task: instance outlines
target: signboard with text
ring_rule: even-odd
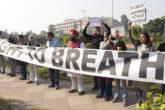
[[[138,3],[134,5],[131,6],[129,10],[130,11],[129,15],[130,13],[130,20],[131,20],[133,24],[144,24],[142,23],[146,22],[146,15],[147,11],[145,2],[141,2],[143,3]]]

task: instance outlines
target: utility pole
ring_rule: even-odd
[[[164,24],[164,42],[165,40],[165,22]]]
[[[86,15],[86,10],[82,10],[80,11],[84,13],[84,19]]]
[[[112,1],[112,28],[113,26],[113,0]]]

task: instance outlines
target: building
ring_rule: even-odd
[[[83,32],[82,31],[84,28],[86,24],[89,20],[90,19],[95,18],[99,18],[101,19],[110,26],[112,26],[112,18],[108,17],[84,17],[86,18],[74,19],[70,19],[63,21],[65,22],[59,23],[54,25],[55,30],[55,34],[58,35],[65,34],[69,34],[71,29],[75,29],[79,31],[79,32]],[[113,20],[113,27],[117,27],[121,25],[120,24],[117,20]]]

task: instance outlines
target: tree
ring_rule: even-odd
[[[128,19],[126,15],[122,15],[121,18],[121,22],[120,20],[121,25],[123,25],[125,29],[125,32],[128,33]]]
[[[40,36],[46,36],[47,31],[46,33],[46,31],[41,31],[39,35]]]
[[[154,37],[156,37],[156,34],[159,33],[162,35],[164,32],[164,21],[162,19],[158,18],[157,19],[151,20],[146,24],[142,27],[144,27],[144,31],[148,31],[150,33],[154,33]]]
[[[55,33],[55,29],[53,24],[50,24],[48,28],[48,31],[51,32]]]
[[[160,20],[163,20],[165,24],[165,16],[164,16],[160,18],[162,19]]]
[[[136,26],[132,26],[132,34],[135,39],[138,39],[140,35],[143,31],[143,29],[138,25],[134,25]]]

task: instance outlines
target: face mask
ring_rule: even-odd
[[[104,41],[107,41],[109,39],[105,38],[104,37]]]
[[[94,34],[95,35],[97,36],[101,34],[101,32],[99,31],[95,31]]]
[[[118,51],[122,50],[122,47],[121,46],[117,46],[117,50],[120,50]]]

